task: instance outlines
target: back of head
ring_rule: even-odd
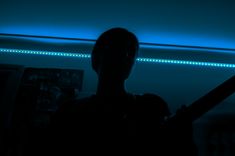
[[[102,71],[104,66],[109,68],[109,72],[112,71],[116,71],[116,73],[120,70],[127,73],[126,74],[127,78],[128,76],[131,68],[136,58],[139,46],[138,40],[136,36],[134,34],[123,28],[113,28],[106,31],[100,35],[96,42],[92,52],[92,66],[94,70],[98,73],[99,73],[101,69]]]

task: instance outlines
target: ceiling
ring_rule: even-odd
[[[0,0],[0,4],[1,8],[0,13],[0,33],[8,33],[32,35],[40,35],[66,37],[74,37],[90,39],[96,39],[100,33],[112,27],[124,27],[135,33],[141,42],[156,43],[211,47],[224,48],[235,48],[235,23],[234,19],[235,13],[235,0],[146,0],[121,0],[117,1],[105,0],[86,0],[82,1],[76,0],[6,0]]]

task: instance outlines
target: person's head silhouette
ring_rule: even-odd
[[[96,42],[92,52],[92,67],[98,75],[99,81],[97,93],[106,93],[113,94],[111,93],[120,94],[125,93],[124,83],[130,74],[132,68],[135,62],[135,61],[139,47],[138,39],[134,34],[123,28],[112,28],[100,35]]]

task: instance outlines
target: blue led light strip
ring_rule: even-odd
[[[0,48],[0,52],[15,53],[24,54],[28,54],[43,55],[56,56],[71,57],[85,58],[89,58],[92,57],[88,54],[70,53],[59,52],[43,51],[37,51],[27,50],[11,49],[6,49]]]
[[[178,60],[163,59],[159,59],[145,58],[137,58],[137,61],[142,62],[147,62],[160,63],[175,64],[189,65],[200,66],[216,67],[234,68],[235,68],[235,64],[218,63],[212,62],[202,62],[194,61]]]
[[[235,68],[235,64],[220,63],[210,62],[200,62],[196,61],[178,60],[165,59],[147,58],[137,58],[138,63],[139,62],[158,63],[173,64],[190,65],[199,66],[214,67],[233,68]],[[27,54],[43,55],[54,56],[70,57],[83,58],[90,58],[91,56],[90,54],[74,53],[55,52],[45,51],[36,51],[28,50],[10,49],[0,48],[0,52],[4,53],[8,53]]]

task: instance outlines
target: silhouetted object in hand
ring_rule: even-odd
[[[55,115],[50,128],[50,139],[48,148],[52,154],[58,153],[66,155],[88,155],[92,154],[99,155],[125,155],[129,154],[133,155],[138,154],[146,155],[151,154],[155,155],[164,152],[162,155],[168,155],[172,150],[176,148],[178,153],[182,155],[193,155],[192,124],[190,121],[184,120],[178,125],[178,123],[168,126],[164,126],[165,118],[170,115],[168,107],[162,98],[154,94],[134,95],[127,92],[125,88],[125,81],[130,74],[136,59],[139,46],[138,40],[134,34],[122,28],[113,28],[103,33],[97,40],[92,53],[92,67],[98,76],[98,84],[96,94],[83,99],[76,99],[62,105]]]

